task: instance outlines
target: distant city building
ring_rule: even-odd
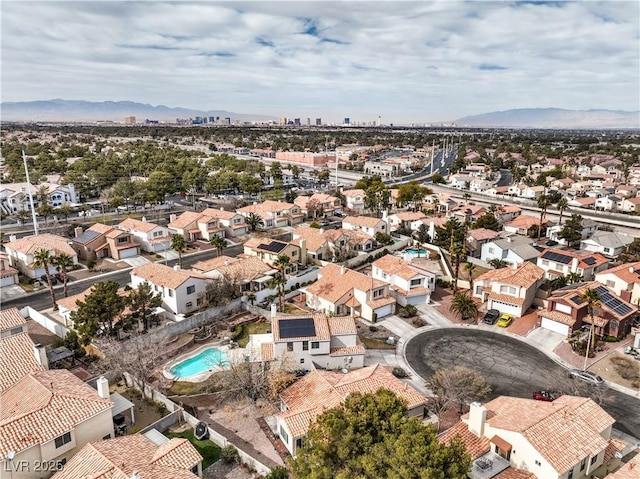
[[[231,118],[229,117],[225,117],[225,123],[226,125],[230,125],[231,123]]]
[[[306,120],[306,126],[311,126],[311,120],[312,119],[308,118]]]
[[[279,122],[280,125],[287,125],[287,118],[285,117],[280,117]]]
[[[320,118],[316,118],[315,122],[316,126],[321,126],[322,124],[322,119]]]
[[[297,126],[301,126],[301,122],[300,118],[295,118],[294,121],[294,125]]]
[[[216,121],[216,117],[212,116],[208,117],[208,122],[210,123],[214,123]]]
[[[127,125],[132,125],[136,124],[136,117],[134,116],[125,116],[124,119],[124,123]]]
[[[343,123],[345,125],[350,125],[350,119],[349,117],[345,117]]]

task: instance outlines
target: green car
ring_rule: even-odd
[[[500,316],[500,317],[497,322],[497,325],[501,327],[508,327],[511,323],[513,321],[513,317],[510,315],[505,313]]]

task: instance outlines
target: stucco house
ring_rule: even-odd
[[[167,226],[171,234],[178,234],[184,237],[186,241],[193,241],[201,239],[209,241],[216,236],[225,238],[225,229],[216,217],[196,212],[186,211],[178,217],[171,215],[169,224]]]
[[[298,270],[299,266],[306,266],[307,262],[307,253],[301,249],[306,247],[304,243],[299,246],[293,243],[275,240],[270,238],[265,238],[253,237],[243,244],[244,254],[250,256],[256,256],[269,265],[273,266],[280,256],[284,255],[288,257],[290,261],[290,265],[286,270],[286,274],[295,274]]]
[[[465,242],[465,247],[469,255],[476,258],[480,258],[481,254],[482,245],[498,237],[498,232],[484,228],[474,228],[467,231]]]
[[[117,229],[130,233],[134,242],[140,245],[140,249],[146,252],[153,253],[164,251],[171,248],[171,241],[168,227],[158,225],[151,222],[138,220],[133,218],[127,218],[116,226]]]
[[[551,248],[547,248],[537,257],[536,264],[545,271],[545,275],[548,279],[552,280],[559,277],[563,277],[571,273],[576,273],[582,276],[584,281],[589,281],[593,280],[595,274],[608,268],[609,264],[609,259],[598,253],[584,252]]]
[[[387,222],[380,218],[377,218],[365,216],[346,216],[342,222],[342,228],[349,230],[358,230],[362,231],[374,239],[377,233],[382,233],[389,234],[389,228]]]
[[[81,227],[75,228],[75,237],[71,239],[70,245],[76,252],[79,258],[86,260],[94,260],[109,257],[110,253],[105,234],[113,230],[112,226],[96,223],[83,232]]]
[[[387,222],[391,231],[395,231],[401,229],[408,231],[416,231],[423,222],[421,221],[427,216],[420,211],[413,212],[411,211],[405,211],[388,215]]]
[[[18,239],[13,236],[10,237],[10,241],[4,245],[10,266],[16,269],[29,278],[36,279],[45,274],[44,267],[35,267],[34,260],[35,256],[38,251],[43,249],[49,252],[50,256],[56,256],[63,253],[69,256],[75,265],[78,261],[78,256],[76,252],[69,244],[69,240],[63,237],[48,233],[43,234],[28,236]],[[49,264],[48,266],[50,275],[57,272],[55,265]]]
[[[536,259],[540,252],[533,246],[534,242],[532,239],[526,236],[514,235],[510,235],[497,239],[491,240],[481,246],[481,260],[487,262],[496,259],[505,261],[508,265],[519,264],[525,261],[531,261]]]
[[[389,284],[350,269],[333,264],[329,264],[318,271],[318,281],[303,289],[305,293],[307,306],[315,310],[338,316],[346,315],[359,316],[369,321],[374,322],[393,313],[395,309],[396,300],[390,295]]]
[[[408,417],[423,417],[427,402],[426,398],[409,385],[398,379],[381,365],[377,364],[346,373],[320,370],[314,370],[299,379],[280,394],[280,412],[275,415],[277,434],[290,453],[295,456],[297,449],[301,447],[303,440],[315,418],[327,409],[340,405],[346,396],[351,392],[368,393],[372,394],[381,388],[389,389],[407,402]]]
[[[625,212],[636,213],[640,212],[640,197],[636,197],[632,198],[624,198],[620,204],[620,209]]]
[[[456,437],[460,438],[471,456],[472,466],[469,476],[473,478],[498,477],[525,479],[581,479],[592,477],[593,472],[606,461],[606,456],[623,449],[626,444],[612,436],[612,427],[615,420],[591,399],[564,395],[551,402],[537,401],[529,399],[501,396],[485,404],[472,403],[468,414],[464,415],[458,423],[438,437],[441,442],[447,444]]]
[[[596,252],[610,258],[617,258],[621,253],[625,252],[628,246],[633,242],[634,238],[633,236],[615,232],[597,231],[587,239],[583,239],[580,243],[581,250]]]
[[[488,271],[475,279],[473,283],[473,296],[487,303],[487,309],[496,309],[503,313],[507,313],[516,317],[521,317],[527,312],[533,303],[536,293],[540,286],[546,282],[543,270],[531,262],[524,262],[513,266]]]
[[[236,212],[246,218],[252,214],[256,215],[262,219],[264,224],[262,228],[267,230],[270,229],[296,225],[301,223],[304,219],[304,215],[299,206],[291,203],[269,200],[260,203],[256,202],[254,204],[238,209]]]
[[[344,190],[342,194],[344,195],[346,204],[345,208],[351,213],[358,215],[363,214],[365,209],[364,203],[365,197],[365,191],[361,189],[352,189],[348,190]]]
[[[540,218],[528,215],[520,215],[503,224],[503,230],[509,233],[519,234],[524,236],[529,235],[531,228],[540,226]],[[548,223],[546,217],[542,222],[542,228],[545,229]]]
[[[218,226],[224,230],[224,237],[233,238],[247,234],[249,230],[249,226],[245,222],[244,217],[236,212],[230,211],[225,211],[222,207],[218,209],[212,208],[207,208],[201,212],[202,216],[216,219],[218,222]]]
[[[640,298],[640,261],[633,263],[627,263],[608,269],[601,271],[595,275],[595,280],[609,288],[622,299],[627,302],[635,305],[639,304]]]
[[[342,213],[342,205],[340,199],[334,196],[323,193],[315,193],[310,196],[306,196],[302,195],[298,196],[294,199],[294,204],[298,206],[305,217],[313,219],[334,216],[335,213]]]
[[[552,240],[557,242],[562,245],[566,245],[569,243],[567,241],[559,236],[564,228],[564,225],[556,224],[558,225],[553,225],[547,228],[546,233],[546,237]],[[582,229],[581,232],[581,240],[584,240],[590,237],[596,233],[598,225],[595,221],[588,219],[583,219],[581,222]]]
[[[400,306],[423,304],[429,304],[431,296],[435,290],[437,274],[412,263],[395,256],[388,254],[376,260],[372,264],[372,277],[390,285],[390,294]]]
[[[18,270],[10,265],[9,258],[8,254],[4,252],[0,252],[0,287],[10,286],[19,282],[18,274]]]

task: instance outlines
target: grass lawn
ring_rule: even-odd
[[[220,448],[211,441],[207,439],[202,441],[195,439],[193,430],[189,430],[178,433],[172,433],[168,432],[164,434],[170,438],[185,438],[189,440],[203,457],[202,469],[204,470],[219,459],[220,452]]]
[[[303,310],[296,306],[296,305],[288,303],[285,303],[284,308],[284,313],[289,314],[303,314],[307,312]]]
[[[244,324],[237,327],[240,330],[238,335],[235,339],[239,346],[244,348],[248,343],[250,334],[263,334],[271,331],[271,323],[268,321],[264,321],[262,322],[253,322]]]
[[[396,345],[391,345],[382,340],[360,336],[359,338],[366,347],[368,349],[396,349]]]

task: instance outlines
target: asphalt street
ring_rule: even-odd
[[[406,346],[406,361],[423,379],[428,380],[436,370],[450,368],[457,365],[464,366],[476,371],[484,377],[492,389],[489,400],[501,395],[530,398],[534,390],[546,390],[559,393],[590,396],[617,420],[614,428],[640,438],[640,400],[606,387],[597,388],[577,380],[569,379],[566,369],[535,348],[517,339],[485,331],[444,328],[425,332],[409,340]]]

